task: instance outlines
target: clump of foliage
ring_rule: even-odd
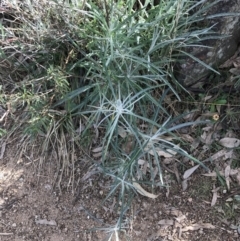
[[[0,65],[1,77],[1,102],[9,112],[10,118],[19,120],[6,132],[8,137],[21,131],[25,144],[35,139],[35,145],[39,147],[39,166],[43,165],[46,155],[58,156],[58,169],[62,171],[58,178],[59,187],[65,170],[71,177],[68,184],[74,188],[75,149],[84,146],[101,146],[101,169],[115,181],[108,197],[118,192],[120,201],[128,205],[122,205],[120,221],[126,211],[129,203],[125,202],[126,194],[134,191],[133,180],[144,181],[153,184],[160,182],[163,186],[163,179],[161,169],[161,159],[157,153],[159,149],[168,153],[175,152],[197,161],[186,152],[174,141],[165,140],[164,135],[172,135],[177,139],[173,131],[193,123],[178,124],[182,116],[173,118],[165,102],[166,96],[171,93],[180,100],[178,91],[181,86],[175,78],[174,66],[188,56],[204,64],[186,51],[188,47],[201,46],[203,39],[217,37],[210,27],[198,27],[199,21],[205,20],[202,16],[210,7],[219,1],[207,5],[207,1],[166,0],[158,1],[147,0],[143,1],[129,0],[82,1],[78,0],[66,1],[13,1],[6,1],[2,15]],[[138,161],[140,157],[150,163],[150,175],[144,176],[140,171]],[[121,220],[116,227],[121,228]]]

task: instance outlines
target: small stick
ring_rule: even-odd
[[[0,233],[0,237],[1,235],[4,236],[13,235],[13,233]]]

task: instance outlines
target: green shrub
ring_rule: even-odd
[[[174,66],[186,56],[191,57],[211,70],[211,68],[186,52],[187,47],[202,46],[202,41],[208,38],[218,38],[210,26],[199,27],[199,21],[205,20],[202,14],[219,1],[209,4],[205,1],[169,0],[161,0],[157,5],[152,1],[119,0],[91,1],[30,1],[16,1],[6,10],[1,28],[1,81],[6,97],[3,102],[9,101],[17,106],[18,110],[24,110],[19,124],[10,133],[18,127],[23,126],[27,137],[34,137],[41,140],[43,144],[39,145],[40,165],[44,164],[44,159],[51,149],[58,153],[59,163],[58,168],[64,170],[71,166],[71,175],[74,176],[74,168],[75,156],[72,154],[77,146],[94,144],[101,147],[101,170],[113,179],[114,183],[107,198],[117,192],[122,203],[121,215],[115,230],[121,227],[123,215],[128,208],[129,203],[126,199],[126,192],[131,195],[135,189],[133,185],[134,178],[147,183],[164,185],[161,169],[161,157],[158,153],[159,149],[169,154],[177,153],[198,162],[179,146],[181,140],[173,133],[178,129],[194,123],[178,124],[182,116],[173,117],[166,107],[165,98],[171,92],[180,100],[179,93],[181,86],[175,78]],[[139,159],[145,159],[149,164],[149,175],[144,175],[139,167]],[[93,135],[94,131],[100,133],[96,143]],[[74,177],[69,181],[74,190]],[[58,182],[58,187],[63,177],[61,173]],[[171,140],[166,140],[165,135],[171,136]],[[210,16],[206,18],[213,18],[218,16]]]

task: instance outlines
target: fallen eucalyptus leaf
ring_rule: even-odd
[[[177,154],[177,152],[171,149],[166,149],[166,151],[161,149],[162,148],[156,147],[155,147],[153,151],[153,149],[149,150],[148,151],[145,147],[146,152],[147,150],[150,155],[154,156],[154,152],[155,153],[159,156],[162,156],[166,158],[169,158]]]
[[[224,137],[226,138],[222,138],[219,142],[222,146],[229,148],[234,148],[239,146],[240,144],[240,140],[236,138],[234,138]]]
[[[138,165],[143,165],[147,162],[145,160],[141,159],[138,160]]]
[[[158,224],[163,225],[170,225],[170,226],[174,224],[174,221],[172,220],[167,219],[163,219],[159,221]]]
[[[218,197],[218,193],[217,193],[219,189],[219,186],[218,188],[214,188],[213,191],[212,189],[213,195],[211,203],[211,207],[215,205]]]
[[[185,171],[183,177],[185,179],[189,178],[192,174],[200,165],[197,165]]]
[[[92,149],[92,152],[97,153],[97,152],[101,152],[103,149],[103,147],[99,147]]]
[[[92,155],[94,158],[98,158],[102,156],[102,152],[98,152],[100,153],[95,153]]]
[[[226,159],[232,158],[233,154],[233,150],[228,151],[226,150],[221,150],[219,151],[210,157],[202,161],[202,162],[213,161],[214,161],[220,158],[223,160],[228,160]]]
[[[186,216],[185,215],[181,215],[178,217],[174,219],[179,223],[181,223],[185,218],[186,220]]]
[[[187,184],[188,179],[186,179],[182,181],[182,187],[183,191],[187,191],[186,190],[188,186],[188,182]]]
[[[217,177],[217,173],[215,171],[213,172],[207,173],[205,174],[201,174],[204,176],[213,177]],[[231,169],[229,173],[230,177],[231,176],[238,174],[238,170],[232,169]],[[224,176],[225,175],[224,171],[220,170],[219,173],[220,175]]]
[[[182,232],[185,232],[190,230],[192,231],[202,229],[206,228],[204,229],[215,229],[215,226],[209,223],[199,223],[201,224],[196,223],[194,224],[193,224],[189,226],[182,228]]]
[[[230,191],[230,175],[231,169],[230,165],[227,165],[225,169],[224,176],[225,174],[225,179],[228,191],[229,189]]]
[[[154,199],[158,197],[158,195],[155,195],[146,191],[141,187],[139,183],[138,184],[134,178],[133,179],[133,186],[136,188],[137,192],[144,196]]]
[[[127,134],[125,130],[122,126],[118,126],[118,136],[119,134],[122,138],[126,138]]]
[[[236,177],[239,187],[240,185],[240,173],[239,171]]]
[[[240,75],[240,68],[232,68],[228,71],[234,75]]]
[[[1,149],[0,159],[2,159],[4,155],[6,147],[6,142],[3,142]]]

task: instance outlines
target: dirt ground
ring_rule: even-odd
[[[91,241],[110,240],[108,231],[110,226],[116,223],[118,213],[114,211],[115,200],[110,200],[102,204],[103,199],[107,195],[110,183],[98,174],[93,175],[83,182],[79,182],[77,190],[74,194],[63,185],[62,191],[56,191],[59,189],[53,187],[54,167],[54,162],[46,163],[44,173],[39,176],[36,172],[36,163],[24,157],[17,160],[10,146],[7,147],[4,157],[1,161],[0,172],[0,214],[1,218],[0,227],[0,241],[30,241],[34,240],[43,241]],[[138,195],[137,194],[123,221],[123,230],[119,236],[119,240],[148,241],[178,240],[191,241],[197,240],[222,241],[240,240],[238,225],[240,224],[239,206],[232,208],[233,203],[229,202],[225,208],[225,195],[220,193],[216,206],[211,207],[213,183],[212,179],[201,176],[200,173],[196,173],[189,183],[187,191],[183,192],[181,186],[173,179],[170,189],[160,188],[154,191],[160,195],[154,200]],[[115,234],[111,240],[116,240]],[[101,231],[100,228],[109,228]]]

